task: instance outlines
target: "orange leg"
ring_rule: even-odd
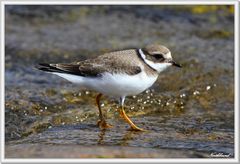
[[[131,126],[131,129],[129,130],[138,131],[147,131],[145,130],[140,128],[135,125],[126,114],[124,110],[124,108],[122,105],[119,111],[120,112],[120,116]]]
[[[113,127],[113,126],[107,123],[102,113],[102,112],[100,104],[100,99],[102,95],[101,93],[99,94],[98,94],[96,98],[96,102],[99,112],[99,120],[98,120],[97,124],[101,129],[105,129]]]

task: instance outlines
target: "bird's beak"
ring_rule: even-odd
[[[181,65],[176,63],[176,62],[172,60],[170,63],[174,66],[181,68],[182,66]]]

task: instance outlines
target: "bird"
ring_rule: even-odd
[[[137,48],[127,49],[104,53],[98,57],[69,63],[39,63],[36,69],[57,75],[79,86],[79,89],[86,89],[98,92],[96,99],[96,103],[99,113],[99,119],[97,122],[97,126],[101,129],[107,129],[113,127],[111,124],[107,123],[102,111],[100,103],[101,98],[103,95],[119,100],[119,115],[130,125],[130,130],[135,131],[147,131],[134,124],[132,120],[128,116],[125,111],[124,103],[127,96],[131,96],[138,95],[152,86],[156,81],[160,73],[171,66],[182,67],[173,60],[170,49],[160,44],[151,44],[146,46],[143,48]]]

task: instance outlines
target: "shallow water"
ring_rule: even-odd
[[[206,10],[197,6],[183,7],[169,7],[132,6],[133,10],[128,6],[80,7],[76,6],[62,7],[44,7],[8,6],[6,12],[6,43],[5,66],[5,121],[6,157],[68,157],[62,154],[76,154],[70,157],[152,157],[156,158],[173,157],[212,157],[210,153],[221,153],[234,157],[234,81],[233,15],[230,8],[226,7],[213,8]],[[115,126],[111,129],[104,131],[97,128],[96,124],[98,116],[95,100],[96,93],[92,91],[80,91],[78,87],[58,77],[38,71],[33,67],[38,62],[69,62],[94,57],[104,52],[132,47],[140,47],[150,43],[164,43],[172,52],[174,59],[183,65],[183,69],[170,68],[162,73],[152,88],[139,95],[128,97],[126,101],[126,112],[137,125],[147,130],[147,132],[134,132],[128,131],[128,127],[119,116],[117,103],[105,96],[102,101],[102,107],[110,123]],[[38,146],[42,150],[36,154],[28,151],[29,147],[34,150]],[[44,153],[58,148],[66,150],[48,154]],[[10,153],[16,148],[24,151],[14,154]],[[92,155],[89,155],[89,147],[93,147]],[[102,148],[100,152],[96,153],[94,149]],[[82,149],[78,155],[74,150]],[[76,146],[73,150],[69,149],[72,145]]]

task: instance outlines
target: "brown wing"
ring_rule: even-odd
[[[112,53],[106,54],[94,59],[90,59],[83,61],[72,63],[49,64],[40,64],[41,68],[37,68],[44,71],[52,72],[56,72],[65,73],[83,76],[88,77],[94,77],[101,76],[103,73],[108,72],[113,74],[114,73],[121,73],[126,74],[133,75],[137,74],[141,72],[141,68],[140,67],[135,65],[131,58],[132,57],[127,56],[125,52],[124,56],[122,56],[122,55],[115,52],[116,53]]]

